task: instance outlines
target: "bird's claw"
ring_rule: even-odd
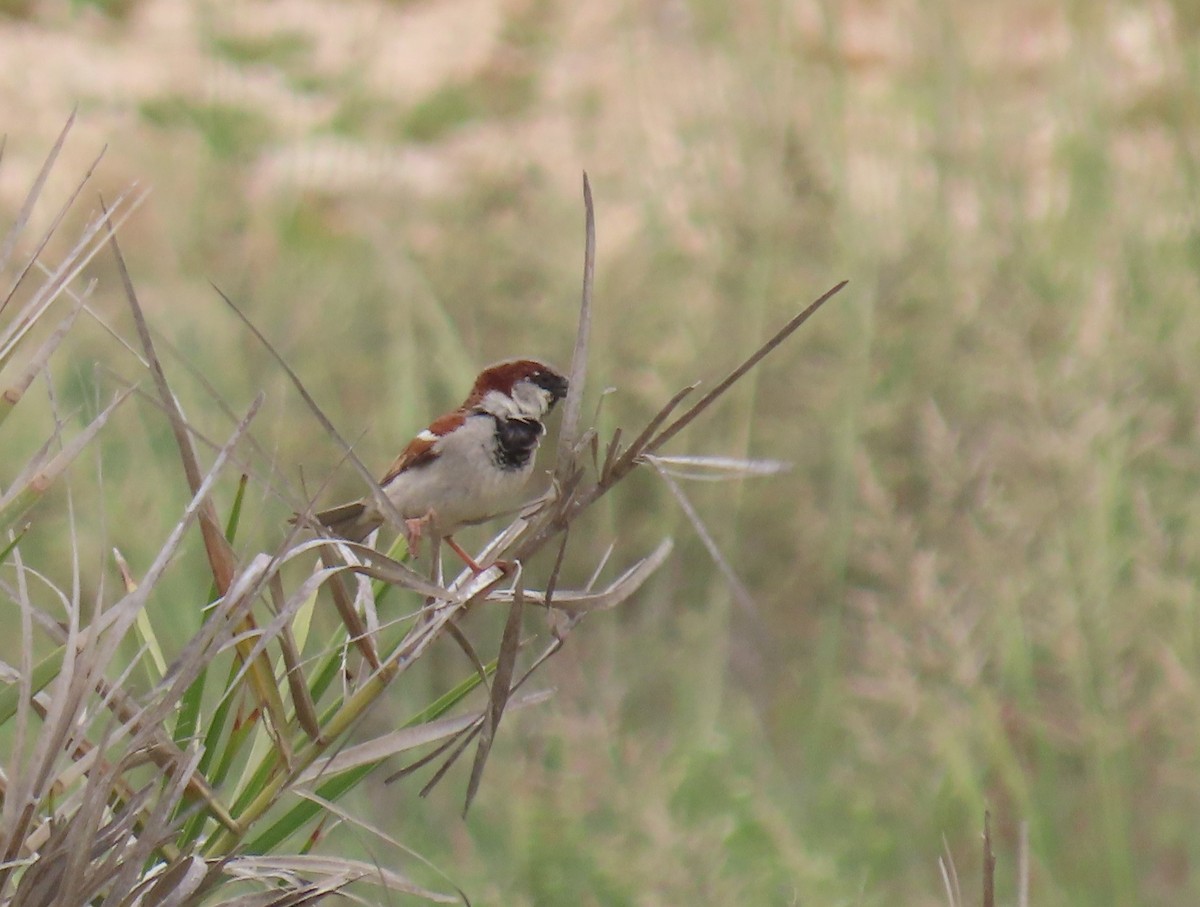
[[[419,559],[420,553],[420,544],[425,528],[431,524],[435,515],[430,511],[421,517],[405,519],[404,524],[405,535],[410,555],[415,559]]]

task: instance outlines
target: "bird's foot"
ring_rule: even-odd
[[[410,555],[414,559],[419,559],[420,554],[421,540],[425,530],[432,522],[434,517],[433,511],[428,511],[423,517],[404,519],[404,532]]]

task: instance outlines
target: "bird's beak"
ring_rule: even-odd
[[[551,406],[566,396],[569,388],[569,382],[567,378],[562,376],[556,376],[547,382],[546,390],[551,394]]]

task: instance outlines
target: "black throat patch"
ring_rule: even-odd
[[[501,419],[497,418],[496,422],[494,460],[503,469],[522,469],[529,463],[545,430],[541,422],[535,420]]]

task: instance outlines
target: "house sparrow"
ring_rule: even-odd
[[[444,539],[475,573],[482,569],[451,537],[459,528],[485,521],[516,505],[533,470],[534,456],[545,429],[542,420],[567,392],[568,380],[555,369],[537,360],[517,359],[497,363],[481,371],[465,401],[456,409],[435,420],[409,443],[378,484],[402,517],[410,551],[415,554],[422,534],[427,530]],[[361,541],[387,520],[371,496],[315,514],[316,519],[330,531],[352,541]]]

